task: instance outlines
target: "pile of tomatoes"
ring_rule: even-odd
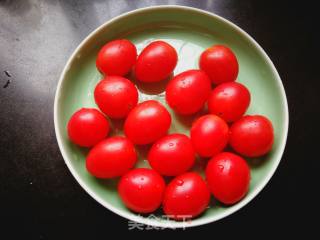
[[[167,109],[158,101],[150,100],[138,103],[138,92],[136,86],[126,76],[131,70],[137,80],[150,84],[170,78],[178,61],[176,50],[165,41],[155,41],[146,46],[139,55],[134,44],[126,39],[110,41],[99,51],[96,62],[97,68],[105,76],[96,86],[94,92],[95,102],[101,111],[91,108],[83,108],[73,114],[68,122],[67,129],[70,140],[77,145],[84,147],[92,147],[86,158],[86,167],[89,173],[98,178],[107,179],[121,177],[118,186],[118,192],[124,204],[131,210],[138,213],[150,213],[162,206],[165,214],[176,220],[197,217],[208,207],[211,195],[223,204],[230,205],[240,201],[248,192],[250,180],[250,169],[243,157],[259,157],[269,152],[273,144],[274,136],[272,123],[265,117],[260,115],[244,115],[250,103],[250,92],[243,84],[235,82],[239,68],[236,56],[227,46],[216,45],[204,50],[199,59],[199,69],[188,70],[172,77],[167,85],[165,95],[168,106],[176,113],[182,115],[189,115],[197,113],[207,105],[208,113],[195,120],[190,130],[190,137],[180,133],[167,134],[171,124],[171,116]],[[138,159],[135,145],[151,145],[147,158],[151,169],[139,168],[133,169]],[[124,136],[108,136],[110,129],[108,118],[115,119],[124,119]],[[196,156],[209,158],[205,171],[205,179],[196,172],[191,171],[196,161]],[[223,152],[228,143],[235,153]],[[167,185],[164,177],[172,177]]]

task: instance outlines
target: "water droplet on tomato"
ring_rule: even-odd
[[[222,165],[218,165],[218,169],[219,167],[220,171],[223,171],[224,170],[224,166]]]
[[[177,183],[178,186],[182,186],[184,182],[183,180],[178,180]]]

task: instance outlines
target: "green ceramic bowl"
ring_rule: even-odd
[[[54,113],[55,130],[59,146],[67,166],[80,185],[98,202],[113,212],[130,220],[140,222],[148,225],[173,228],[200,225],[216,221],[231,214],[244,206],[257,195],[272,177],[281,159],[285,146],[288,128],[288,108],[284,89],[277,71],[269,58],[263,50],[248,34],[232,23],[214,14],[193,8],[178,6],[159,6],[140,9],[124,14],[105,23],[89,35],[77,48],[68,61],[62,73],[58,84],[55,98]],[[67,122],[71,115],[78,109],[82,107],[96,107],[93,96],[94,87],[101,77],[95,66],[95,59],[98,51],[106,42],[119,38],[127,38],[136,44],[139,53],[149,42],[159,39],[167,41],[174,46],[178,53],[179,57],[178,65],[175,69],[174,74],[193,68],[198,68],[198,59],[201,52],[206,48],[214,44],[224,44],[232,48],[236,54],[240,65],[240,70],[237,81],[243,83],[249,88],[252,98],[247,114],[264,114],[273,122],[275,134],[275,141],[272,151],[264,157],[259,159],[247,159],[250,164],[252,177],[249,191],[245,198],[233,206],[225,207],[213,201],[205,213],[189,222],[176,222],[163,217],[160,209],[155,215],[141,216],[130,211],[123,205],[117,193],[117,180],[102,181],[91,176],[85,169],[85,159],[87,150],[77,147],[68,140],[66,128]],[[165,82],[146,85],[136,82],[139,92],[139,101],[141,102],[147,99],[155,99],[165,104],[164,95]],[[191,122],[196,116],[182,118],[172,113],[173,121],[170,132],[180,132],[188,134]],[[148,166],[146,159],[146,153],[149,147],[138,147],[140,158],[137,166]],[[121,134],[122,121],[113,122],[113,134]],[[203,172],[203,162],[200,160],[195,167],[195,171]]]

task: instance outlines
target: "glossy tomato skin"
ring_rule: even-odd
[[[151,169],[142,168],[138,168],[132,170],[125,175],[121,177],[118,187],[118,192],[122,200],[126,207],[135,212],[142,213],[150,213],[158,209],[162,201],[165,188],[165,183],[162,177],[155,171]]]
[[[230,129],[230,139],[229,141],[231,146],[235,151],[244,156],[251,157],[258,157],[264,155],[270,151],[272,147],[274,140],[274,133],[272,124],[270,120],[263,116],[259,115],[248,115],[243,117],[234,123],[233,124]]]
[[[121,136],[115,136],[103,140],[92,148],[88,154],[86,160],[86,167],[89,172],[94,176],[98,178],[103,178],[107,179],[121,176],[130,170],[135,164],[137,160],[137,154],[134,146],[129,139]]]
[[[170,127],[171,123],[171,118],[170,114],[164,106],[158,102],[153,100],[149,100],[139,104],[134,108],[131,111],[127,117],[124,126],[124,131],[127,137],[135,144],[143,145],[152,143],[165,135]]]
[[[174,69],[177,63],[178,58],[177,54],[175,50],[172,46],[167,43],[163,41],[154,41],[144,48],[138,57],[135,67],[135,74],[137,79],[143,82],[157,82],[165,79],[170,76]]]
[[[239,156],[235,154],[227,152],[223,152],[214,156],[208,163],[206,169],[206,178],[210,189],[214,197],[223,203],[228,205],[233,204],[241,200],[246,194],[248,190],[250,182],[250,170],[245,160]]]
[[[211,83],[209,78],[206,73],[200,70],[189,70],[179,74],[172,79],[169,83],[166,89],[166,100],[169,106],[176,112],[180,114],[192,114],[202,109],[210,94],[211,88]]]
[[[227,82],[232,82],[236,80],[238,74],[239,68],[237,59],[235,55],[230,48],[222,45],[214,45],[203,52],[200,57],[199,64],[200,69],[206,72],[214,84],[219,84]]]
[[[182,134],[171,134],[161,138],[153,144],[149,152],[148,156],[148,160],[151,167],[155,170],[162,175],[169,176],[176,176],[183,173],[187,171],[194,165],[195,159],[195,152],[192,145],[191,140],[186,135]]]
[[[193,144],[195,150],[200,156],[205,157],[210,157],[220,152],[224,149],[228,142],[229,134],[229,130],[228,126],[224,120],[217,116],[212,114],[208,114],[201,117],[194,122],[191,129],[191,140]]]
[[[128,40],[124,39],[113,40],[113,41],[109,42],[102,47],[97,56],[96,63],[97,68],[102,74],[107,75],[114,75],[123,76],[127,74],[132,68],[136,61],[137,56],[137,52],[136,48],[134,44]]]
[[[214,114],[219,116],[228,122],[233,122],[237,120],[242,117],[242,116],[246,111],[250,103],[250,93],[246,87],[242,84],[235,82],[224,83],[219,85],[212,91],[208,100],[208,108],[210,113]]]
[[[91,108],[82,108],[74,113],[71,117],[67,125],[67,130],[69,138],[72,142],[80,146],[85,147],[92,147],[107,136],[109,132],[110,126],[109,128],[109,123],[102,113],[95,109]]]
[[[95,101],[101,111],[111,118],[120,119],[126,117],[131,110],[133,108],[137,105],[138,99],[138,92],[134,84],[129,80],[123,77],[119,76],[107,76],[98,83],[94,91],[94,95]]]
[[[209,203],[210,199],[210,192],[206,183],[199,174],[193,172],[189,172],[178,176],[171,181],[168,185],[165,191],[163,203],[163,209],[166,215],[174,219],[178,220],[182,220],[195,217],[199,215],[204,212]]]

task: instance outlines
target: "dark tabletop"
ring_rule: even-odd
[[[130,10],[146,6],[161,4],[176,4],[197,7],[215,13],[232,21],[249,33],[262,46],[273,61],[283,81],[287,95],[290,112],[290,127],[287,145],[282,161],[272,180],[258,196],[243,209],[219,222],[183,231],[182,233],[198,233],[209,231],[213,239],[219,234],[227,235],[231,234],[255,236],[251,230],[258,230],[255,234],[274,235],[280,230],[286,233],[301,232],[306,235],[316,229],[311,217],[319,212],[319,203],[315,194],[320,188],[318,160],[315,149],[319,141],[315,123],[319,122],[319,96],[318,91],[319,73],[319,29],[317,8],[306,1],[239,1],[221,0],[217,1],[177,0],[168,1],[156,0],[145,1],[131,0],[123,1],[87,0],[0,0],[0,188],[0,239],[14,239],[18,235],[24,239],[78,239],[100,236],[108,237],[112,233],[119,234],[128,230],[128,221],[107,210],[90,197],[78,184],[65,165],[57,144],[54,131],[53,114],[54,96],[59,76],[69,56],[76,47],[90,32],[109,19]],[[173,231],[159,231],[159,234],[167,233],[176,234],[178,230]],[[2,238],[7,231],[10,237]]]

